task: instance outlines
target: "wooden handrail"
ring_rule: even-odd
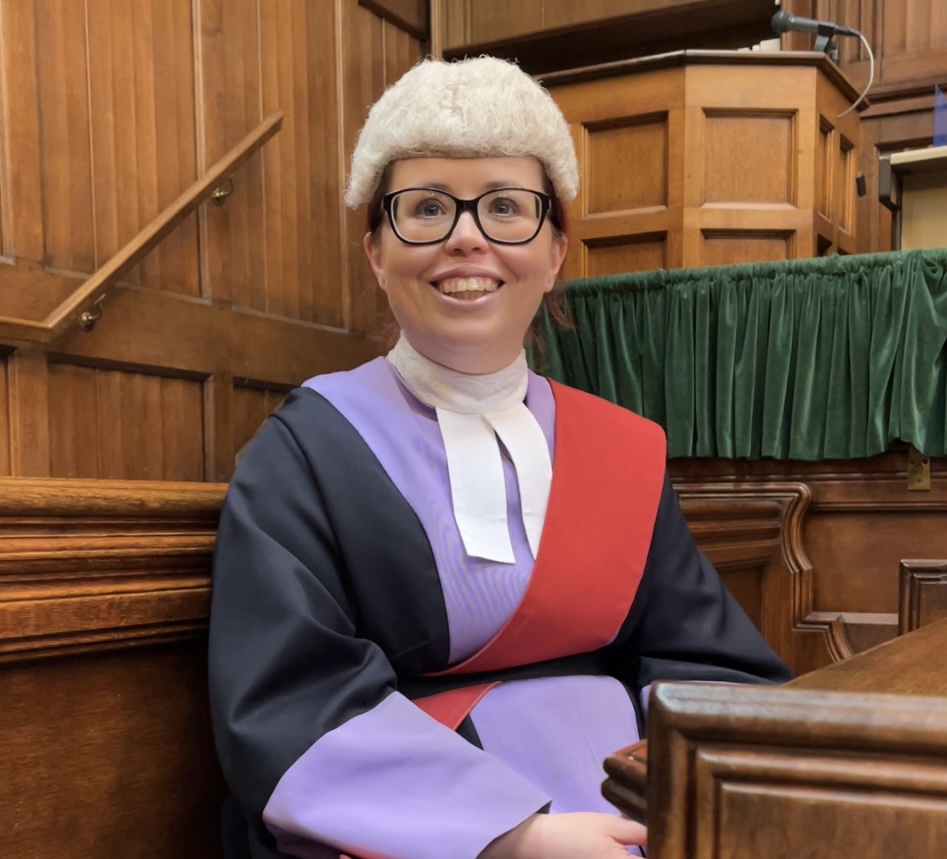
[[[40,343],[50,343],[76,322],[83,313],[94,310],[95,306],[119,280],[127,272],[144,257],[188,215],[210,196],[215,189],[241,166],[280,129],[283,117],[280,111],[266,119],[210,167],[206,173],[194,183],[87,279],[41,322],[5,317],[0,317],[0,336]]]

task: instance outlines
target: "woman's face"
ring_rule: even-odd
[[[428,359],[456,371],[474,374],[493,373],[511,364],[520,353],[528,329],[545,293],[552,289],[566,251],[566,238],[556,235],[547,218],[537,236],[528,244],[506,245],[491,243],[479,230],[470,212],[463,213],[450,236],[436,245],[406,245],[395,235],[386,216],[379,230],[365,236],[365,249],[379,284],[386,293],[392,312],[411,345]],[[436,188],[462,199],[472,199],[491,189],[506,187],[543,191],[543,172],[539,161],[531,157],[491,157],[483,158],[416,158],[396,162],[390,171],[389,192],[410,188]]]

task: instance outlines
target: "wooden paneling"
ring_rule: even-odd
[[[233,448],[238,456],[243,448],[256,432],[265,419],[281,402],[286,394],[281,392],[244,387],[236,387],[233,392]]]
[[[466,25],[461,37],[462,43],[477,43],[535,32],[542,29],[544,0],[522,0],[516,3],[511,3],[506,0],[479,0],[475,3],[453,3],[448,5],[448,15],[455,20],[460,20]]]
[[[0,699],[0,736],[6,767],[0,795],[4,824],[0,829],[0,855],[14,857],[60,856],[64,859],[208,859],[220,856],[219,809],[224,790],[213,750],[206,689],[206,626],[210,599],[209,562],[224,486],[13,479],[0,485]]]
[[[128,0],[89,0],[85,3],[57,0],[51,3],[7,4],[4,21],[4,41],[17,46],[5,65],[13,124],[9,156],[15,172],[26,171],[10,189],[17,223],[13,244],[16,254],[59,269],[89,273],[104,262],[193,180],[196,172],[193,151],[193,46],[189,0],[142,4]],[[129,278],[193,294],[198,291],[196,233],[191,218]]]
[[[668,205],[668,163],[669,159],[668,120],[667,112],[649,116],[643,115],[600,125],[593,122],[585,124],[587,162],[586,193],[588,214],[608,213]]]
[[[219,2],[204,0],[194,6],[198,17],[196,24],[202,36],[197,45],[199,52],[196,62],[199,69],[197,158],[201,172],[264,118],[261,100],[259,44],[259,10],[256,2]],[[203,242],[204,294],[215,300],[264,311],[267,303],[267,281],[266,242],[260,240],[272,218],[280,219],[279,171],[270,167],[276,186],[270,189],[270,205],[264,205],[264,164],[278,163],[276,141],[272,141],[265,153],[258,153],[232,179],[232,192],[224,205],[204,206],[199,214]],[[274,263],[280,259],[279,247],[273,247]],[[239,87],[227,83],[239,81]]]
[[[341,21],[345,44],[358,46],[357,50],[343,51],[340,57],[340,76],[343,82],[341,119],[343,151],[348,155],[352,151],[371,104],[385,88],[393,83],[417,61],[420,48],[410,35],[380,20],[366,9],[351,3],[344,3],[341,10]],[[358,331],[380,332],[392,323],[385,295],[378,287],[366,259],[362,242],[366,227],[364,210],[350,211],[338,201],[340,216],[345,225],[345,235],[343,264],[344,280],[348,287],[346,310],[350,324]],[[365,63],[365,55],[385,58],[383,63]]]
[[[122,856],[126,859],[194,859],[219,856],[218,811],[224,792],[215,759],[206,703],[206,644],[201,639],[193,643],[0,668],[0,691],[7,703],[0,718],[0,734],[7,774],[0,785],[0,801],[7,824],[0,831],[0,852],[7,856],[55,856],[94,859]]]
[[[723,25],[735,28],[753,22],[758,30],[768,10],[752,0],[731,0],[723,4],[712,0],[584,0],[580,3],[569,0],[523,0],[514,4],[497,0],[433,0],[440,4],[446,45],[454,49],[469,45],[485,45],[519,40],[524,46],[541,41],[544,36],[574,28],[577,32],[576,47],[588,51],[597,41],[606,52],[610,47],[597,28],[630,26],[630,31],[639,30],[648,39],[656,41],[682,34],[692,35],[694,29],[707,29],[717,18]],[[628,57],[629,53],[617,56],[610,52],[601,61]],[[558,64],[545,68],[566,68],[561,57]],[[593,31],[598,38],[587,40],[589,31]],[[724,48],[718,35],[716,46]],[[571,66],[590,64],[582,61]],[[684,46],[670,44],[669,49]]]
[[[598,241],[592,240],[584,243],[586,259],[583,267],[589,277],[594,277],[621,272],[648,271],[668,267],[668,242],[666,234],[642,235],[618,237]]]
[[[781,602],[782,611],[792,613],[791,667],[798,673],[814,670],[850,652],[857,652],[895,637],[899,622],[899,564],[905,558],[947,558],[947,532],[940,526],[947,512],[947,460],[931,460],[931,490],[914,492],[907,488],[907,450],[896,450],[871,459],[840,462],[734,462],[719,460],[674,460],[670,471],[679,488],[691,482],[731,480],[738,483],[797,480],[808,486],[812,500],[799,524],[799,538],[806,560],[801,574],[793,578],[791,594]]]
[[[96,268],[105,262],[198,177],[195,152],[194,41],[191,0],[86,0],[86,49],[88,57],[89,114],[91,118],[91,146]],[[190,215],[126,280],[192,295],[200,294],[196,219]],[[45,104],[39,108],[45,117]]]
[[[774,233],[743,231],[701,230],[700,265],[712,266],[739,264],[750,259],[761,262],[773,262],[789,259],[794,256],[792,233]]]
[[[631,86],[621,77],[586,83],[554,85],[549,89],[571,124],[579,161],[581,191],[579,198],[570,205],[570,235],[572,247],[566,259],[564,276],[570,278],[621,271],[649,270],[656,264],[673,268],[682,248],[678,226],[684,201],[679,165],[683,157],[685,122],[682,91],[674,69],[662,69],[646,74],[643,84]]]
[[[0,40],[3,46],[0,57],[3,63],[1,76],[5,87],[5,113],[3,117],[8,145],[7,156],[10,173],[7,204],[16,214],[11,233],[6,238],[6,252],[32,261],[42,261],[44,253],[42,198],[42,164],[38,113],[36,109],[39,84],[36,73],[36,17],[32,3],[3,3],[0,7]]]
[[[372,102],[397,75],[388,71],[382,62],[368,63],[362,62],[361,53],[387,59],[387,50],[397,38],[389,26],[357,4],[342,4],[342,28],[347,43],[360,46],[357,51],[343,51],[340,57],[340,74],[344,82],[341,118],[341,141],[345,153],[351,153]],[[365,212],[349,210],[339,199],[337,206],[340,218],[345,226],[345,242],[342,263],[348,290],[346,297],[346,311],[352,325],[360,330],[371,330],[378,326],[387,303],[377,285],[364,253],[362,239],[366,231]]]
[[[358,0],[359,4],[414,38],[423,42],[428,40],[430,36],[429,22],[430,16],[430,5],[429,0]]]
[[[32,108],[39,114],[39,148],[42,155],[41,193],[43,206],[44,263],[60,269],[89,272],[95,269],[95,233],[92,194],[88,57],[88,46],[85,41],[86,25],[85,4],[64,0],[51,0],[44,3],[35,3],[35,54],[31,66],[21,69],[13,85],[18,86],[21,78],[27,76],[37,79],[38,101]],[[20,161],[20,152],[13,150],[14,162]]]
[[[348,368],[381,352],[385,344],[368,336],[391,319],[362,252],[365,213],[348,213],[342,202],[350,151],[372,101],[421,56],[418,38],[354,1],[315,3],[306,0],[28,0],[0,5],[3,139],[0,155],[0,252],[11,255],[0,267],[0,316],[40,321],[62,300],[220,156],[273,112],[283,112],[282,131],[232,176],[232,191],[220,207],[209,203],[178,226],[106,299],[93,333],[70,328],[53,346],[16,351],[9,358],[7,471],[15,475],[227,480],[236,453],[273,398],[247,406],[235,389],[283,392],[316,373]]]
[[[796,131],[794,127],[797,114],[792,112],[706,110],[704,114],[704,160],[703,205],[730,203],[769,203],[795,205],[797,194],[794,179]]]
[[[50,474],[55,477],[199,481],[203,479],[203,393],[200,381],[51,362],[49,369]]]
[[[7,119],[8,115],[7,97],[3,70],[4,66],[4,50],[3,46],[4,38],[4,12],[0,8],[0,259],[12,256],[12,212],[10,204],[10,166],[8,149],[7,130],[9,123]],[[0,279],[2,279],[3,269],[0,269]]]
[[[0,351],[0,476],[10,475],[10,436],[8,382],[8,355]]]
[[[815,54],[706,52],[681,52],[543,78],[570,124],[576,145],[583,191],[570,208],[572,250],[565,261],[565,278],[644,270],[638,266],[677,268],[810,257],[819,253],[855,252],[854,216],[857,115],[837,119],[854,92],[829,62]]]
[[[805,634],[795,628],[792,610],[800,584],[810,576],[811,570],[800,539],[799,525],[803,520],[810,498],[808,487],[794,482],[736,483],[676,481],[682,509],[698,546],[719,572],[752,621],[783,659],[792,664]],[[818,637],[823,647],[832,647],[830,634],[825,629]]]
[[[899,94],[924,89],[930,91],[935,83],[943,83],[947,69],[947,6],[937,0],[905,0],[895,3],[878,0],[784,0],[783,7],[795,14],[836,22],[860,30],[871,44],[876,61],[875,81],[869,97],[874,105]],[[868,82],[869,66],[868,55],[860,40],[855,38],[839,38],[842,68],[860,88]],[[792,34],[784,38],[786,43],[794,49],[811,49],[814,37],[804,34]]]
[[[270,111],[284,111],[284,128],[271,146],[235,177],[235,190],[224,207],[205,211],[208,246],[208,276],[211,296],[254,311],[318,324],[364,330],[378,325],[379,298],[361,246],[365,214],[346,211],[341,199],[350,152],[371,104],[384,89],[419,59],[418,40],[355,3],[322,3],[203,0],[201,8],[203,39],[201,45],[201,103],[206,106],[207,120],[201,127],[202,161],[212,160]],[[261,64],[253,58],[256,51],[273,61]],[[235,80],[243,81],[242,89],[227,84]]]
[[[338,118],[339,83],[335,39],[335,7],[329,3],[260,3],[260,54],[274,59],[263,67],[262,98],[265,113],[280,107],[285,110],[284,128],[277,140],[265,179],[283,211],[293,213],[289,219],[267,218],[266,227],[270,266],[265,283],[267,313],[334,326],[344,326],[344,290],[339,249],[342,245],[342,228],[336,214],[342,188],[338,137],[319,132],[319,117]]]
[[[740,49],[773,35],[769,23],[773,7],[759,0],[583,0],[530,0],[510,4],[497,0],[432,0],[432,18],[439,30],[432,34],[432,43],[448,58],[485,53],[516,61],[532,75],[666,53],[682,49]]]
[[[814,592],[814,607],[817,611],[886,614],[897,611],[898,591],[897,569],[904,557],[937,557],[947,554],[947,536],[941,530],[946,504],[932,510],[884,507],[855,514],[850,510],[825,510],[807,525],[807,542],[818,552],[820,572]],[[853,587],[853,571],[862,570],[873,579],[871,587]],[[887,571],[883,577],[870,572],[878,569]],[[905,534],[910,534],[910,541],[904,539]]]
[[[49,474],[49,395],[48,374],[45,355],[35,351],[21,349],[7,359],[8,374],[9,424],[10,440],[10,473],[15,476],[44,476]]]
[[[858,143],[857,163],[848,167],[853,172],[861,172],[865,175],[866,194],[852,204],[854,221],[858,226],[856,251],[865,253],[890,249],[890,215],[878,200],[878,154],[931,144],[933,129],[933,86],[947,81],[947,5],[936,0],[905,0],[896,4],[879,0],[785,0],[784,7],[796,14],[833,21],[860,29],[872,46],[876,61],[874,84],[869,95],[871,105],[862,116],[861,139]],[[860,90],[867,84],[869,71],[868,55],[859,39],[840,38],[841,68]],[[794,48],[809,48],[813,42],[810,36],[794,34],[784,40]]]
[[[899,598],[899,633],[903,634],[935,622],[947,619],[947,560],[914,560],[908,559],[902,561],[900,565]]]

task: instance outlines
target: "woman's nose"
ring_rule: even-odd
[[[446,248],[469,251],[486,247],[487,241],[477,224],[471,211],[464,211],[460,216],[453,230],[446,243]]]

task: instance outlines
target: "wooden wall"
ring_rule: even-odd
[[[583,3],[531,0],[513,4],[491,0],[431,0],[437,18],[432,39],[450,57],[487,49],[502,56],[517,58],[530,72],[541,74],[688,48],[732,48],[775,36],[767,22],[775,7],[756,0],[591,0]],[[857,251],[863,253],[890,249],[891,214],[878,202],[878,155],[885,152],[931,144],[932,130],[933,84],[947,85],[947,6],[940,0],[783,0],[782,7],[795,14],[861,28],[872,46],[877,60],[875,81],[870,94],[871,105],[862,115],[858,170],[866,176],[866,194],[857,202]],[[840,38],[841,66],[859,91],[868,80],[868,55],[858,39]],[[801,33],[784,36],[784,46],[796,50],[810,50],[814,39]]]
[[[449,57],[487,53],[515,60],[531,73],[539,74],[637,57],[652,56],[686,48],[729,49],[743,47],[767,37],[773,6],[765,0],[546,0],[528,0],[512,3],[501,0],[432,0],[432,45]]]
[[[855,251],[855,170],[860,123],[856,113],[838,119],[857,94],[826,58],[813,52],[722,52],[667,55],[542,76],[542,81],[562,109],[576,144],[582,192],[569,206],[570,244],[563,275],[569,279],[629,272],[787,260]]]
[[[767,569],[757,568],[742,584],[726,577],[727,584],[755,619],[756,591],[776,620],[771,640],[799,674],[896,637],[900,628],[899,566],[903,559],[947,558],[947,533],[943,526],[947,512],[947,459],[930,459],[930,489],[909,489],[907,447],[901,444],[897,449],[867,460],[813,462],[674,460],[669,467],[676,486],[684,496],[690,484],[715,483],[724,495],[728,484],[743,490],[754,484],[762,498],[772,483],[795,482],[805,487],[809,503],[789,533],[799,559],[791,568],[792,573],[780,584],[767,580]],[[929,586],[925,604],[939,597]]]
[[[880,0],[787,0],[783,5],[794,13],[851,26],[861,30],[871,45],[876,59],[875,80],[869,95],[871,105],[862,115],[860,169],[866,177],[867,193],[859,202],[859,251],[864,253],[891,249],[891,215],[878,201],[878,156],[886,152],[931,145],[933,132],[934,85],[947,85],[947,5],[937,0],[903,0],[897,3]],[[868,56],[859,39],[843,38],[839,40],[841,67],[860,91],[868,80]],[[812,45],[808,36],[793,35],[787,42],[798,49]]]
[[[233,176],[234,190],[223,206],[205,204],[165,239],[103,304],[104,316],[91,334],[74,328],[49,347],[9,337],[0,352],[0,472],[14,475],[220,481],[230,476],[235,454],[286,390],[318,372],[349,368],[382,348],[370,335],[384,318],[383,301],[362,255],[362,218],[345,210],[341,200],[351,147],[371,102],[422,54],[419,37],[353,0],[17,0],[0,8],[0,316],[40,321],[241,138],[276,111],[284,113],[282,131]]]
[[[224,485],[0,479],[0,728],[4,778],[0,784],[0,853],[3,857],[82,859],[219,859],[219,812],[225,790],[215,756],[207,701],[206,632],[210,600],[209,563]]]

